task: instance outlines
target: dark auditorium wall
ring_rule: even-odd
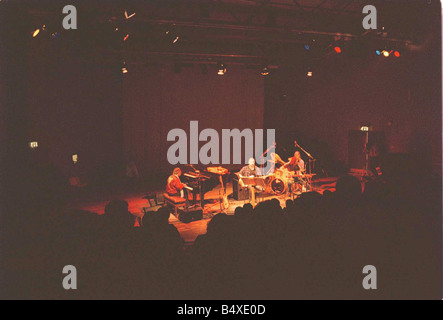
[[[27,93],[28,107],[27,116],[29,141],[38,141],[39,149],[31,153],[32,160],[55,165],[67,179],[72,173],[72,155],[77,153],[85,174],[91,178],[104,167],[121,160],[122,136],[121,113],[121,78],[118,67],[92,59],[86,55],[64,50],[62,46],[53,45],[51,50],[41,45],[31,47],[29,58],[29,88]]]
[[[148,175],[160,172],[169,172],[173,167],[167,162],[167,150],[173,143],[167,141],[167,134],[171,129],[180,128],[186,131],[189,139],[189,127],[191,119],[199,121],[199,132],[206,128],[214,128],[220,133],[220,129],[245,128],[255,129],[263,127],[264,85],[264,80],[258,71],[235,65],[229,66],[226,74],[220,77],[216,73],[215,65],[209,66],[207,75],[202,73],[198,65],[183,67],[181,72],[175,72],[170,63],[160,66],[137,65],[130,68],[130,72],[125,75],[123,83],[123,114],[124,150],[125,156],[131,156],[135,159],[141,174]]]
[[[422,166],[433,166],[434,172],[441,171],[441,64],[438,45],[429,46],[422,52],[403,52],[399,59],[378,57],[360,58],[350,58],[346,56],[330,56],[313,67],[313,78],[307,78],[304,71],[279,71],[265,81],[265,127],[283,129],[289,132],[307,149],[313,152],[311,141],[320,141],[326,143],[335,157],[343,162],[347,162],[348,150],[348,130],[358,130],[362,123],[371,123],[374,130],[384,132],[387,140],[387,145],[391,153],[417,153],[423,162],[417,164],[419,171]],[[392,120],[392,126],[387,125]]]

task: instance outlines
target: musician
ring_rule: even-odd
[[[286,163],[281,159],[281,158],[276,152],[277,144],[275,141],[274,144],[269,147],[260,157],[261,161],[264,162],[265,157],[268,153],[270,157],[269,161],[271,165],[268,171],[266,172],[265,173],[263,169],[263,175],[272,174],[275,170],[277,168]]]
[[[254,158],[250,158],[248,161],[248,165],[243,167],[240,171],[239,174],[240,179],[239,180],[240,185],[243,187],[245,186],[241,178],[244,177],[251,177],[260,176],[260,169],[255,164],[255,160]]]
[[[239,184],[243,187],[247,187],[249,191],[249,198],[250,198],[253,205],[254,207],[255,205],[255,191],[256,189],[262,191],[263,191],[262,187],[261,186],[251,185],[245,185],[242,179],[242,177],[253,177],[262,176],[260,168],[255,165],[255,160],[254,158],[250,158],[248,162],[248,165],[242,168],[239,173]]]
[[[287,169],[296,173],[297,174],[304,174],[305,170],[305,167],[303,159],[302,159],[299,151],[295,151],[294,155],[289,162],[285,163],[283,166],[283,168],[287,168]]]
[[[282,168],[285,168],[297,175],[299,177],[295,177],[288,180],[288,191],[291,192],[292,188],[292,186],[295,182],[298,186],[302,186],[302,190],[303,190],[303,186],[306,187],[306,181],[299,176],[304,174],[305,174],[305,165],[303,159],[302,159],[299,151],[295,151],[294,155],[290,160],[289,162],[282,166]]]
[[[184,197],[184,189],[185,185],[181,182],[180,178],[181,174],[182,173],[180,168],[175,168],[172,175],[167,179],[166,192],[171,196],[177,196]]]

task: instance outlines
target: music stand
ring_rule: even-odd
[[[266,187],[265,178],[260,176],[261,177],[241,177],[241,179],[245,185],[252,186],[259,186],[263,188],[264,191]],[[252,201],[251,201],[254,207],[255,205],[255,189],[254,187],[250,188],[252,197]]]

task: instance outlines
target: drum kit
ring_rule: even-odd
[[[285,168],[277,168],[273,173],[268,175],[264,177],[266,186],[265,192],[272,193],[277,195],[281,195],[285,194],[288,190],[289,183],[291,179],[298,178],[304,180],[309,187],[311,187],[311,178],[316,174],[296,174],[292,172]],[[274,160],[267,160],[274,163]]]

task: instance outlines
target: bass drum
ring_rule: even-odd
[[[271,184],[271,188],[274,193],[280,195],[285,193],[287,188],[287,183],[283,180],[279,178],[276,178],[272,180]]]

